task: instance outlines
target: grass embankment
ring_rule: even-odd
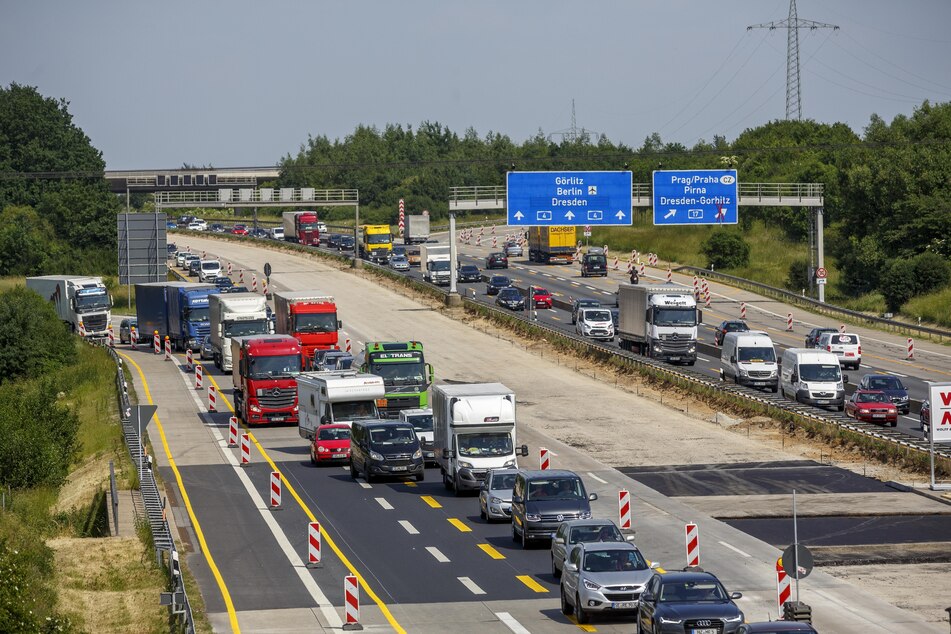
[[[109,488],[109,461],[114,463],[119,487],[128,489],[137,481],[120,431],[115,390],[115,365],[105,351],[77,342],[78,356],[76,364],[54,372],[40,380],[54,381],[60,400],[71,407],[81,421],[78,436],[82,443],[67,482],[59,489],[44,487],[15,491],[7,499],[7,509],[0,514],[0,539],[23,557],[19,561],[21,573],[25,574],[23,591],[42,618],[53,613],[69,618],[75,631],[155,632],[168,630],[167,608],[158,606],[157,594],[165,589],[165,577],[155,563],[155,556],[137,536],[96,537],[109,531],[104,525],[103,493]]]

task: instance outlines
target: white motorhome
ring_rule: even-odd
[[[302,438],[313,440],[318,426],[322,424],[351,424],[356,420],[373,420],[381,418],[377,402],[385,397],[384,379],[376,375],[360,373],[354,370],[339,371],[307,372],[298,375],[297,380],[299,412],[299,434]]]
[[[721,379],[731,380],[738,384],[760,388],[769,388],[775,394],[778,390],[779,380],[777,359],[773,342],[765,332],[755,331],[729,332],[724,336],[721,352]]]
[[[848,380],[848,376],[841,373],[839,360],[834,353],[814,349],[790,348],[783,352],[780,376],[780,385],[784,396],[801,403],[823,407],[835,407],[839,412],[844,410],[845,392],[844,385]]]
[[[111,319],[112,300],[101,278],[97,277],[49,275],[45,276],[26,278],[26,286],[53,304],[59,318],[69,326],[72,331],[87,337],[107,337]]]
[[[432,398],[434,418],[434,451],[436,461],[440,468],[446,488],[458,493],[464,490],[480,488],[487,471],[494,468],[517,468],[517,455],[527,456],[527,446],[516,448],[515,393],[500,383],[436,385],[432,389]]]
[[[232,350],[231,337],[267,334],[271,333],[270,322],[267,315],[267,302],[265,296],[255,293],[209,294],[210,330],[210,338],[215,366],[226,372],[232,372]]]
[[[450,245],[434,245],[422,244],[420,247],[420,264],[424,279],[427,281],[437,285],[446,285],[450,284],[450,270],[451,266],[450,249]]]

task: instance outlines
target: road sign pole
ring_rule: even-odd
[[[823,226],[824,222],[823,217],[823,208],[819,206],[816,210],[815,223],[816,221],[816,234],[818,257],[818,267],[825,268],[824,261],[824,249]],[[818,284],[818,301],[824,304],[825,284]],[[797,594],[798,592],[798,581],[797,583]],[[797,599],[798,602],[798,594]]]
[[[794,576],[795,581],[796,601],[798,605],[800,600],[799,589],[799,552],[797,519],[796,492],[794,488],[792,492],[793,500],[793,518],[794,540],[794,562],[793,562],[796,573]]]

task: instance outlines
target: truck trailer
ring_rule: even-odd
[[[231,337],[270,334],[270,322],[267,315],[267,303],[264,296],[256,293],[227,293],[209,295],[210,323],[210,335],[214,361],[216,367],[226,372],[233,370]]]
[[[430,219],[429,215],[424,214],[414,215],[405,215],[404,244],[421,244],[427,242],[430,236]]]
[[[188,282],[156,282],[135,285],[136,306],[138,330],[142,335],[151,337],[157,330],[161,339],[168,336],[174,349],[183,350],[187,348],[194,351],[198,350],[204,337],[210,334],[209,315],[209,295],[220,291],[213,285]]]
[[[653,286],[621,284],[618,293],[619,319],[617,331],[620,346],[623,350],[634,351],[669,362],[695,365],[698,326],[702,321],[702,313],[698,308],[691,288],[674,284]]]
[[[317,213],[314,211],[288,211],[282,213],[284,240],[286,241],[309,245],[318,246],[320,243],[320,233]]]
[[[234,390],[234,407],[237,418],[249,425],[256,425],[272,423],[298,423],[298,403],[296,378],[302,370],[301,346],[295,337],[285,335],[256,335],[231,338],[233,366],[232,375]]]
[[[299,434],[303,439],[314,440],[317,427],[323,424],[351,424],[356,420],[375,420],[380,418],[377,402],[384,398],[384,386],[382,377],[349,370],[344,371],[314,372],[304,372],[297,377],[299,410]]]
[[[26,277],[26,286],[54,305],[57,315],[74,332],[88,338],[100,338],[107,337],[111,319],[112,300],[101,278],[95,277],[60,275],[49,275],[37,277]]]
[[[342,325],[341,321],[337,319],[337,309],[334,297],[318,290],[311,291],[275,291],[273,295],[275,320],[275,331],[280,334],[291,335],[301,343],[306,368],[309,368],[316,350],[333,348],[338,342],[338,332]]]
[[[550,264],[555,263],[571,264],[574,260],[576,245],[576,226],[534,226],[529,228],[528,235],[528,242],[529,260]]]
[[[433,387],[433,421],[434,433],[433,450],[442,475],[445,487],[457,493],[481,487],[487,471],[494,468],[517,468],[517,456],[527,456],[527,445],[516,449],[516,398],[514,392],[500,383],[475,383],[467,384],[437,385]]]

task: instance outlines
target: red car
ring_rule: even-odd
[[[311,463],[315,465],[334,463],[344,463],[349,460],[350,452],[350,427],[346,424],[329,424],[318,426],[310,452]]]
[[[861,421],[893,426],[897,426],[898,411],[896,406],[884,392],[871,390],[856,390],[845,405],[845,414]]]
[[[538,287],[533,287],[533,300],[536,308],[543,308],[550,309],[552,308],[553,298],[552,294],[546,289]]]
[[[235,225],[230,232],[234,235],[248,235],[248,231],[245,225]]]

